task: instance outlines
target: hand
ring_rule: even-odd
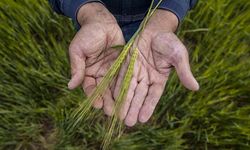
[[[188,53],[185,47],[182,43],[173,32],[176,30],[178,24],[178,20],[176,16],[172,13],[168,11],[162,10],[157,10],[154,15],[150,19],[144,30],[136,40],[136,44],[132,47],[137,47],[139,50],[139,55],[135,64],[133,75],[128,92],[126,99],[123,105],[120,113],[120,117],[122,120],[125,119],[125,124],[128,126],[132,126],[136,124],[137,120],[143,123],[148,121],[154,110],[164,90],[164,88],[171,70],[172,66],[176,69],[179,78],[183,85],[187,88],[195,91],[199,89],[199,85],[191,73],[189,64]],[[115,98],[118,96],[120,88],[127,67],[128,61],[122,68],[119,74],[115,88],[114,93]]]
[[[73,89],[81,84],[87,96],[89,96],[94,89],[101,80],[111,65],[117,57],[120,51],[111,48],[112,46],[119,45],[123,45],[125,42],[122,32],[115,19],[112,15],[102,4],[93,2],[83,5],[80,9],[77,16],[78,21],[82,27],[75,36],[70,45],[69,50],[70,59],[71,65],[71,72],[72,76],[70,81],[68,84],[69,89]],[[104,110],[106,114],[111,114],[111,109],[108,107],[112,107],[114,101],[111,92],[108,88],[103,97],[95,101],[93,105],[96,108],[102,108],[104,105]]]

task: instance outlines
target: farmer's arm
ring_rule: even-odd
[[[176,15],[177,19],[178,17],[179,22],[182,21],[189,10],[194,7],[198,0],[163,0],[161,4],[160,4],[158,8],[170,11],[171,12]]]
[[[50,5],[52,6],[53,10],[59,14],[61,14],[66,16],[72,19],[76,26],[80,26],[77,20],[77,16],[78,12],[81,7],[82,6],[88,3],[93,2],[102,3],[102,1],[100,0],[49,0]]]
[[[163,0],[161,4],[159,5],[158,9],[159,9],[155,16],[152,20],[156,20],[155,23],[157,23],[155,26],[161,30],[167,30],[171,32],[175,32],[179,23],[183,20],[188,11],[194,7],[197,2],[197,0]],[[164,10],[166,11],[160,11],[160,9]],[[155,4],[156,2],[157,4],[158,0],[156,0]]]

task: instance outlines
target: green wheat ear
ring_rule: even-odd
[[[134,65],[138,56],[138,54],[139,50],[137,48],[133,50],[132,56],[130,60],[128,68],[123,81],[122,84],[119,94],[112,112],[111,118],[108,123],[108,131],[105,135],[103,143],[103,149],[107,149],[114,134],[120,134],[122,125],[122,121],[120,121],[119,120],[119,115],[121,108],[122,105],[126,97],[132,76],[133,75]],[[119,124],[116,123],[119,121],[119,123]]]
[[[84,119],[93,114],[92,107],[93,102],[97,99],[102,96],[102,95],[115,78],[117,75],[120,69],[136,39],[144,29],[148,21],[155,11],[156,9],[162,1],[163,0],[159,0],[159,1],[155,7],[153,9],[154,0],[152,0],[152,1],[147,14],[137,31],[125,46],[114,46],[113,48],[121,49],[122,47],[122,50],[120,54],[114,63],[107,72],[106,74],[102,80],[93,92],[90,97],[85,100],[80,105],[72,114],[69,122],[70,122],[68,126],[67,125],[67,130],[72,131],[74,131],[77,127],[77,126],[81,124]],[[131,59],[129,63],[129,66],[122,84],[121,90],[120,90],[118,98],[116,101],[115,107],[112,113],[113,113],[112,117],[108,123],[108,131],[106,134],[102,145],[104,149],[108,147],[111,141],[114,131],[117,131],[119,135],[121,132],[122,123],[118,118],[118,114],[125,98],[127,94],[128,89],[133,72],[134,68],[134,65],[138,55],[139,50],[136,48],[133,50]],[[119,121],[119,124],[116,123]]]
[[[111,143],[112,138],[115,136],[118,138],[120,137],[122,133],[122,129],[123,123],[119,118],[119,114],[122,106],[126,98],[128,90],[132,77],[134,69],[134,66],[139,53],[139,49],[137,48],[135,48],[132,53],[128,68],[123,81],[122,84],[121,88],[119,92],[118,98],[116,99],[114,109],[113,109],[111,117],[108,122],[108,130],[105,135],[104,138],[102,145],[103,150],[104,149],[108,149]],[[161,2],[160,0],[159,2],[153,10],[153,2],[155,1],[152,1],[148,12],[144,20],[141,24],[139,28],[135,34],[128,43],[133,43],[134,45],[135,39],[136,37],[140,36],[140,31],[141,33],[144,29],[149,19],[153,14],[158,6]]]
[[[124,46],[125,45],[117,45],[110,47],[113,49],[119,50],[123,50]]]
[[[82,120],[86,118],[91,114],[91,110],[93,102],[97,99],[103,94],[110,84],[117,74],[128,53],[130,48],[132,45],[132,43],[129,44],[124,46],[124,47],[121,53],[114,63],[108,71],[100,83],[93,92],[89,98],[88,98],[82,103],[80,105],[72,114],[71,119],[73,119],[73,123],[68,126],[68,129],[71,130],[76,128],[79,123],[81,123]]]

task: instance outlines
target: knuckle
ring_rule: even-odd
[[[181,52],[178,50],[173,50],[172,55],[170,57],[171,61],[172,59],[173,64],[177,64],[175,63],[180,62],[183,60],[183,56]]]

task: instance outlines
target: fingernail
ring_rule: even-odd
[[[139,115],[139,120],[142,124],[143,123],[147,122],[148,119],[147,118],[145,115],[141,115],[140,117]]]
[[[196,83],[193,89],[194,91],[198,91],[200,87],[198,82],[196,80]]]
[[[198,91],[200,87],[198,83],[195,89],[195,91]]]
[[[126,118],[125,121],[126,126],[131,127],[135,125],[136,123],[136,121],[135,121],[130,118]]]
[[[73,88],[73,84],[71,80],[68,84],[68,87],[71,91]]]

